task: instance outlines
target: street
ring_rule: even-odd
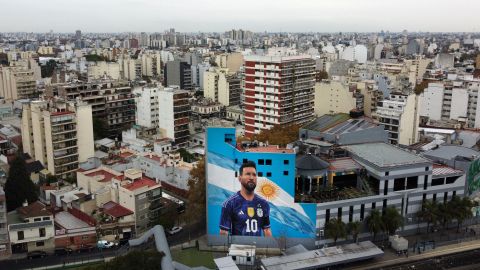
[[[123,255],[128,252],[127,246],[117,248],[100,250],[96,249],[87,253],[77,253],[61,256],[50,255],[44,258],[32,259],[23,259],[1,260],[0,263],[0,269],[16,270],[17,269],[28,269],[56,265],[61,265],[71,263],[87,263],[90,261],[105,258],[119,256]],[[177,245],[186,242],[190,239],[196,239],[205,233],[205,227],[200,225],[196,224],[195,225],[185,226],[183,230],[175,235],[167,236],[167,240],[170,246]],[[133,248],[136,249],[149,249],[154,247],[153,239],[144,245]]]

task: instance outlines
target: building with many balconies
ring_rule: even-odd
[[[173,139],[176,145],[180,145],[184,144],[188,141],[189,133],[189,126],[191,107],[189,104],[189,95],[188,91],[171,88],[166,88],[162,91],[159,91],[159,107],[163,109],[159,115],[159,126],[162,137]]]
[[[262,130],[271,128],[277,124],[302,124],[312,120],[314,112],[315,63],[314,60],[307,56],[262,56],[254,55],[245,57],[245,136],[251,136],[258,133]]]
[[[62,178],[74,177],[79,162],[83,162],[94,155],[92,112],[91,106],[80,102],[48,101],[40,101],[31,102],[23,105],[22,122],[22,139],[24,152],[28,153],[34,159],[39,161],[47,168],[49,172]]]

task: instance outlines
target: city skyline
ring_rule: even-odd
[[[172,2],[139,0],[113,1],[96,2],[89,0],[70,4],[71,9],[67,9],[57,0],[45,2],[26,0],[22,3],[27,7],[20,12],[5,13],[0,19],[1,31],[6,32],[72,32],[79,28],[84,32],[102,33],[111,32],[158,32],[171,27],[180,32],[221,32],[231,28],[239,28],[259,32],[267,31],[272,32],[378,32],[382,30],[394,32],[400,32],[405,29],[411,32],[475,32],[480,30],[475,21],[476,16],[475,11],[479,8],[480,4],[465,0],[456,1],[454,6],[446,1],[420,1],[406,0],[401,2],[370,0],[361,1],[347,0],[334,1],[328,0],[320,2],[309,0],[294,3],[288,0],[254,2],[250,0],[244,1],[238,6],[227,5],[211,0],[196,1],[186,0]],[[1,4],[5,10],[18,10],[18,3],[6,2]],[[451,12],[454,7],[470,7],[457,12]]]

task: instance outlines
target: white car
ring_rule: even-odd
[[[97,247],[100,248],[108,248],[106,249],[114,247],[116,245],[115,243],[104,240],[101,240],[97,242]]]
[[[167,234],[173,235],[183,230],[183,228],[179,226],[177,227],[176,225],[174,228],[173,226],[170,230],[166,231],[169,233]]]

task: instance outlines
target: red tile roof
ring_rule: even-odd
[[[148,187],[148,188],[152,187],[156,185],[160,186],[160,184],[157,184],[156,181],[153,180],[147,177],[144,176],[140,179],[134,180],[133,183],[126,185],[123,187],[131,191],[144,187]]]
[[[110,182],[113,177],[114,179],[115,175],[105,170],[102,169],[100,170],[85,174],[85,175],[89,177],[100,176],[104,176],[104,178],[99,182]]]
[[[104,213],[113,217],[118,218],[126,216],[133,214],[133,211],[130,210],[112,201],[109,201],[103,205],[103,211]]]

